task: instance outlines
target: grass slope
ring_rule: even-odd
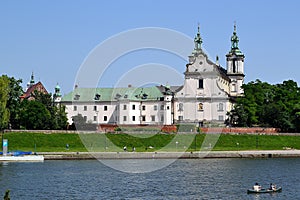
[[[137,152],[148,151],[198,151],[212,148],[212,149],[217,151],[240,150],[281,150],[286,147],[291,148],[300,149],[300,136],[269,135],[220,135],[216,134],[212,135],[198,134],[156,134],[152,135],[146,134],[82,134],[71,134],[57,133],[53,134],[35,133],[22,133],[5,133],[3,137],[9,140],[9,151],[18,150],[44,152],[63,152],[70,151],[74,152],[97,151],[110,151],[114,152],[119,151],[123,151],[123,147],[126,146],[128,151],[132,151],[134,146]],[[69,150],[66,149],[66,144],[69,144]]]

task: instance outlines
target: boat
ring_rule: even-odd
[[[247,192],[248,194],[253,193],[268,193],[281,192],[282,191],[282,187],[278,187],[274,189],[267,188],[267,189],[256,190],[250,189],[247,190]]]
[[[11,161],[15,162],[19,161],[36,162],[43,162],[44,160],[44,156],[42,155],[37,155],[36,153],[32,154],[33,153],[29,151],[29,152],[22,151],[16,150],[18,151],[13,151],[9,152],[5,155],[3,155],[3,152],[0,152],[0,162],[3,161]]]
[[[0,162],[4,161],[7,162],[5,161],[19,162],[17,161],[24,162],[43,162],[44,160],[44,156],[42,155],[29,155],[17,156],[13,156],[10,155],[6,156],[0,156]]]
[[[27,152],[25,151],[16,150],[16,151],[7,152],[7,155],[16,156],[33,155],[32,154],[32,152],[30,151]],[[0,152],[0,155],[3,155],[3,152]]]

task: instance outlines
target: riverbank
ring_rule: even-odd
[[[22,133],[6,133],[1,136],[5,139],[8,139],[8,151],[14,151],[19,150],[23,151],[42,152],[121,152],[125,146],[128,151],[144,152],[148,153],[157,152],[177,152],[181,151],[192,152],[197,152],[201,149],[210,149],[217,152],[226,151],[278,150],[293,149],[300,149],[300,134],[296,135],[275,135],[243,134],[234,135],[226,134],[191,134],[186,133],[182,134],[156,134],[152,135],[146,134],[126,134],[122,133],[118,134],[113,134],[109,133],[105,134],[91,133],[79,134],[73,133],[75,134],[54,133],[50,134],[40,133],[30,133],[26,132]]]
[[[300,157],[300,150],[264,150],[260,151],[208,151],[186,152],[90,152],[40,152],[39,155],[43,155],[45,160],[78,160],[101,159],[175,159],[179,158],[184,159],[192,159],[215,158],[296,158]]]

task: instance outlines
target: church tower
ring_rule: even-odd
[[[245,56],[244,55],[240,50],[238,46],[239,39],[236,32],[236,24],[234,24],[234,29],[233,34],[231,38],[231,49],[227,55],[226,54],[227,60],[227,74],[230,79],[230,95],[233,96],[239,96],[243,95],[243,89],[240,87],[243,85],[244,81],[245,74],[244,73],[244,60]]]
[[[55,88],[55,92],[53,96],[53,99],[55,103],[59,103],[61,100],[62,95],[61,94],[60,90],[60,86],[57,84]]]

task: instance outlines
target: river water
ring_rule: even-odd
[[[0,163],[0,199],[3,197],[6,189],[10,189],[10,195],[12,200],[22,199],[26,200],[43,199],[110,199],[191,199],[300,199],[300,159],[285,158],[279,159],[180,159],[168,166],[156,171],[148,173],[126,173],[118,171],[104,165],[100,162],[95,160],[81,161],[46,161],[42,163]],[[274,194],[247,194],[247,189],[251,187],[256,181],[266,187],[272,182],[283,187],[283,192]],[[114,160],[115,164],[122,164],[125,162],[136,162],[133,160]],[[156,160],[156,162],[164,162],[164,160]]]

